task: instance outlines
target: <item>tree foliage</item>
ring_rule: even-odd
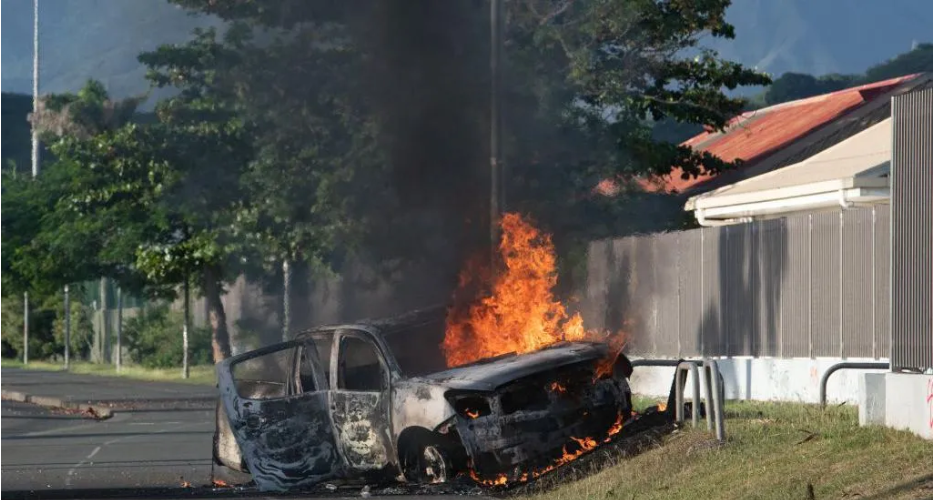
[[[921,43],[908,52],[899,55],[889,60],[870,67],[865,73],[865,83],[874,82],[915,73],[928,72],[933,72],[933,43]]]
[[[765,104],[770,105],[781,103],[836,91],[855,85],[860,79],[858,75],[840,75],[834,74],[817,77],[807,74],[787,72],[774,81],[765,93]]]
[[[230,354],[222,296],[224,283],[243,273],[270,274],[285,259],[320,271],[336,267],[348,254],[365,249],[376,261],[414,259],[448,251],[472,252],[488,235],[489,135],[489,16],[486,2],[438,2],[431,0],[306,1],[174,0],[181,7],[223,18],[226,30],[196,30],[188,43],[161,47],[140,57],[154,86],[175,88],[179,93],[157,104],[155,121],[143,124],[129,121],[135,101],[113,102],[94,81],[77,94],[49,97],[37,119],[51,136],[56,162],[37,182],[16,178],[4,229],[14,229],[9,262],[4,256],[4,275],[22,287],[41,280],[52,286],[97,275],[112,276],[129,289],[167,296],[190,277],[207,299],[211,312],[215,361]],[[669,173],[675,164],[691,175],[730,168],[730,164],[652,135],[652,122],[666,121],[719,128],[744,107],[743,99],[728,97],[722,90],[769,83],[767,77],[697,46],[701,36],[733,37],[733,29],[723,18],[730,1],[526,0],[504,2],[503,152],[507,169],[507,208],[531,214],[555,234],[557,245],[610,234],[639,217],[623,197],[596,196],[592,190],[603,178],[626,182],[640,176]]]
[[[916,73],[933,72],[933,44],[919,44],[910,51],[868,68],[864,74],[854,74],[850,75],[830,74],[819,76],[789,72],[776,79],[764,93],[762,105],[771,105],[828,93],[863,84],[867,84]]]

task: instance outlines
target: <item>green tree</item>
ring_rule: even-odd
[[[363,207],[360,218],[379,222],[368,229],[405,229],[384,219],[411,222],[402,215],[412,208],[439,213],[449,225],[463,226],[465,220],[481,219],[488,181],[485,173],[488,114],[488,4],[473,4],[397,1],[345,3],[284,1],[270,4],[230,1],[177,0],[180,5],[277,36],[272,44],[245,44],[254,57],[240,67],[254,76],[249,98],[305,139],[315,139],[306,129],[324,125],[330,150],[316,158],[363,158],[383,151],[386,165],[356,165],[355,182],[392,181],[390,194],[376,192]],[[673,165],[681,166],[687,175],[718,171],[731,166],[715,158],[651,136],[651,121],[669,121],[719,128],[745,105],[741,99],[727,97],[721,89],[769,83],[768,77],[696,48],[701,36],[733,37],[733,28],[723,19],[728,0],[705,2],[610,0],[593,2],[530,0],[505,3],[505,111],[507,136],[503,138],[510,175],[509,206],[536,214],[555,231],[582,226],[603,210],[603,200],[593,201],[587,192],[601,179],[669,173]],[[280,164],[286,150],[283,143],[270,141],[269,156]],[[346,130],[346,135],[329,136],[336,130]],[[316,82],[322,74],[331,84]]]
[[[773,82],[765,93],[765,104],[771,105],[832,92],[856,85],[862,78],[858,75],[850,75],[830,74],[817,77],[807,74],[787,72]]]
[[[864,81],[867,83],[879,81],[915,73],[928,72],[933,72],[933,43],[921,43],[910,51],[899,55],[890,60],[871,67],[865,72]]]
[[[78,94],[47,99],[49,109],[62,120],[47,129],[59,136],[51,146],[58,160],[36,184],[44,193],[35,201],[16,195],[21,226],[38,216],[40,231],[20,227],[10,267],[19,283],[58,283],[96,274],[114,277],[128,289],[169,295],[190,275],[210,307],[215,361],[231,353],[221,295],[226,282],[243,273],[268,274],[284,260],[322,271],[363,247],[379,263],[423,258],[444,248],[470,252],[485,241],[488,225],[489,49],[488,6],[482,3],[397,0],[353,2],[284,0],[277,2],[175,0],[182,7],[219,17],[229,23],[223,37],[212,30],[197,30],[187,44],[160,47],[139,57],[155,86],[177,88],[177,95],[158,104],[154,123],[126,123],[127,111],[93,84]],[[669,173],[675,164],[689,176],[731,167],[713,156],[652,137],[651,122],[670,121],[720,129],[745,103],[722,93],[724,88],[766,84],[769,78],[696,47],[701,36],[733,37],[733,28],[723,20],[728,0],[702,2],[621,0],[578,1],[528,0],[505,3],[504,155],[508,168],[507,209],[530,213],[554,233],[563,254],[574,255],[573,243],[614,233],[644,215],[634,211],[630,196],[596,197],[591,191],[600,180],[615,179],[624,184],[640,176]],[[36,216],[23,207],[30,203],[42,204]]]

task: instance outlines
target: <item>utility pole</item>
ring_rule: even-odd
[[[29,358],[29,334],[29,301],[28,292],[24,292],[24,336],[23,357],[23,361],[24,365],[28,364]]]
[[[282,268],[283,274],[283,305],[282,328],[282,342],[289,340],[290,320],[290,305],[291,283],[291,275],[289,262],[288,258],[283,260]]]
[[[38,175],[39,167],[39,158],[38,135],[36,130],[35,121],[38,111],[39,65],[39,43],[38,20],[38,0],[33,0],[34,5],[33,42],[33,122],[31,128],[31,153],[32,173],[33,179]],[[28,364],[29,326],[29,317],[28,292],[24,292],[24,343],[23,358],[24,364]]]
[[[69,285],[65,285],[64,288],[64,344],[64,367],[66,371],[70,368],[70,331],[71,315]]]
[[[499,223],[501,214],[502,194],[500,149],[500,66],[501,24],[501,0],[490,0],[490,63],[491,95],[490,148],[490,238],[492,266],[495,266],[499,235]]]
[[[107,364],[111,363],[109,319],[107,311],[108,310],[107,295],[107,279],[102,277],[99,281],[100,307],[100,323],[101,339],[100,346],[101,362]]]
[[[32,176],[37,177],[39,170],[39,154],[38,135],[36,130],[35,121],[37,117],[39,100],[39,25],[38,16],[39,12],[38,8],[39,0],[33,0],[34,5],[33,42],[33,100],[33,121],[31,139],[31,148]]]
[[[122,334],[123,312],[123,299],[122,288],[118,287],[116,288],[117,300],[117,313],[116,336],[116,368],[118,372],[122,370]]]
[[[183,328],[182,332],[183,336],[183,371],[182,375],[184,379],[188,379],[190,375],[189,360],[189,329],[190,315],[189,311],[190,297],[190,292],[188,275],[186,274],[184,279],[183,296],[184,303],[183,308]]]

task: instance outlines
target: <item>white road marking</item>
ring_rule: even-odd
[[[86,458],[78,463],[68,471],[66,481],[66,486],[71,486],[72,478],[78,468],[79,468],[89,461],[91,459],[101,450],[102,446],[97,446]]]
[[[121,441],[159,434],[163,434],[171,431],[204,424],[202,422],[190,423],[183,425],[178,425],[182,422],[168,422],[164,424],[176,424],[178,426],[170,429],[163,429],[141,435],[124,436],[109,440],[96,447],[86,458],[78,463],[68,471],[65,486],[68,487],[72,486],[72,479],[78,469],[88,463],[102,448]]]

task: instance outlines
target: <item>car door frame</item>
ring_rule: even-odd
[[[385,458],[378,463],[368,464],[354,463],[352,455],[347,448],[349,444],[342,437],[338,429],[337,436],[337,443],[349,467],[361,471],[369,471],[378,470],[394,464],[397,460],[393,430],[392,400],[393,394],[393,385],[398,378],[398,370],[386,353],[386,347],[378,334],[367,328],[356,325],[346,325],[335,328],[331,353],[330,373],[331,411],[335,418],[339,416],[337,405],[344,397],[356,394],[374,394],[369,391],[355,391],[340,389],[339,367],[343,338],[356,338],[368,343],[374,348],[383,373],[385,386],[379,395],[383,421],[373,421],[374,427],[380,423],[382,427],[375,429],[385,451]],[[335,428],[339,427],[336,420]]]
[[[226,359],[217,365],[218,386],[222,403],[243,458],[258,487],[264,491],[280,491],[311,485],[346,474],[347,463],[341,451],[330,410],[331,394],[312,339],[302,338],[261,348]],[[284,396],[259,399],[248,398],[239,394],[233,369],[237,364],[290,348],[295,348],[287,365]],[[298,383],[300,353],[308,344],[313,348],[313,376],[317,390],[295,393]],[[281,446],[271,454],[268,448],[274,444]],[[283,460],[275,454],[287,454],[290,461]]]

